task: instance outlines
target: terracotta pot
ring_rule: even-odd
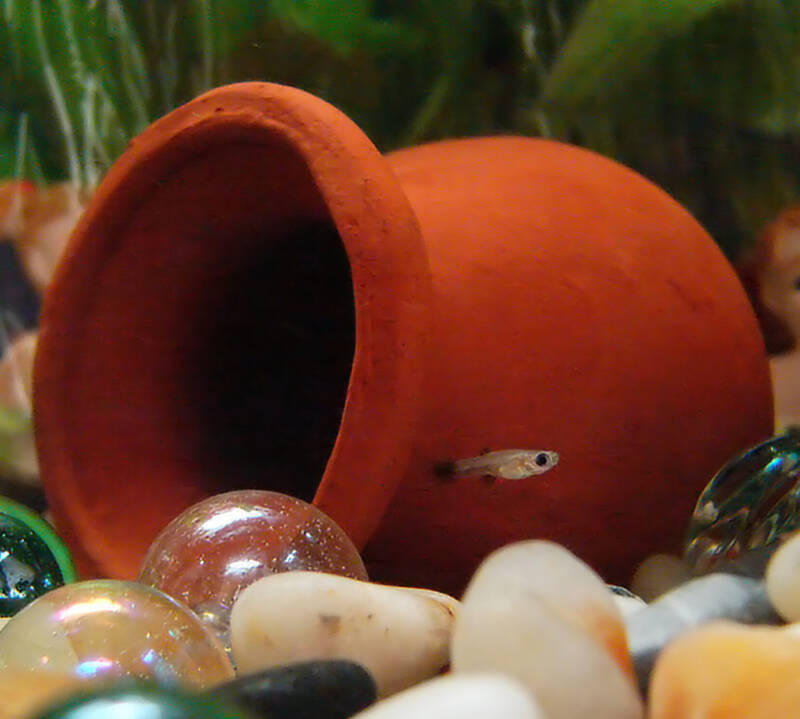
[[[710,238],[680,206],[643,178],[607,159],[563,144],[515,137],[437,143],[381,157],[357,128],[332,107],[298,90],[256,83],[216,89],[168,115],[143,133],[108,174],[72,238],[45,303],[34,381],[37,436],[43,478],[56,521],[85,571],[131,577],[153,535],[184,506],[208,494],[237,487],[263,487],[311,498],[363,547],[372,578],[458,591],[479,560],[498,545],[524,537],[546,537],[563,543],[614,581],[623,581],[648,552],[678,549],[696,495],[728,457],[772,433],[772,404],[767,361],[755,319],[735,275]],[[552,448],[562,457],[553,470],[526,480],[442,479],[435,464],[508,448]]]
[[[43,481],[55,520],[85,573],[134,577],[146,547],[168,520],[188,505],[224,488],[264,486],[311,499],[319,483],[317,500],[360,545],[373,533],[407,466],[417,420],[431,305],[431,280],[418,223],[388,164],[353,122],[329,105],[298,90],[263,84],[245,84],[215,90],[165,116],[138,137],[105,177],[71,238],[45,299],[35,371],[35,421]]]

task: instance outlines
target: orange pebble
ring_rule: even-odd
[[[670,644],[658,658],[651,680],[648,701],[648,719],[788,719],[800,717],[800,684],[797,680],[800,663],[800,638],[778,627],[747,626],[729,622],[716,622],[687,634]]]

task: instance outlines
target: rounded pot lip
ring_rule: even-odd
[[[70,360],[81,352],[82,321],[93,300],[95,277],[114,248],[115,228],[121,227],[147,201],[156,184],[226,133],[242,133],[248,141],[279,136],[303,158],[337,229],[350,261],[355,308],[356,342],[346,401],[336,441],[313,502],[340,524],[358,547],[362,547],[375,530],[406,470],[421,406],[421,388],[431,324],[432,280],[418,221],[389,164],[357,126],[332,105],[301,90],[271,83],[249,82],[226,86],[207,92],[161,118],[133,140],[102,181],[70,239],[45,298],[41,315],[39,344],[34,365],[34,413],[37,445],[43,484],[58,527],[84,569],[118,576],[129,573],[129,565],[102,541],[105,517],[81,504],[77,487],[82,479],[71,467],[69,432],[63,413],[81,400],[70,393]]]

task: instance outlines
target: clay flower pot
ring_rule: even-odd
[[[458,590],[481,558],[505,541],[543,536],[563,543],[613,580],[621,581],[647,552],[677,548],[698,492],[727,458],[772,432],[769,370],[755,319],[734,273],[709,237],[677,203],[635,173],[590,152],[539,139],[499,138],[438,143],[382,157],[354,124],[329,105],[299,90],[251,82],[217,89],[167,115],[138,137],[104,180],[72,237],[46,299],[35,372],[36,429],[43,479],[55,518],[85,572],[132,577],[150,540],[180,509],[207,495],[232,488],[261,487],[312,499],[363,547],[372,578]],[[441,463],[510,448],[557,450],[561,459],[548,473],[518,480],[442,477],[435,470]]]

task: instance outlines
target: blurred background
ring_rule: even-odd
[[[508,133],[555,138],[585,146],[628,165],[660,185],[693,213],[730,259],[740,267],[751,291],[769,257],[757,247],[776,217],[793,233],[795,223],[785,221],[800,193],[800,3],[791,0],[289,0],[0,0],[0,464],[8,476],[35,477],[35,458],[30,440],[29,366],[40,299],[65,240],[96,185],[130,139],[158,117],[210,87],[237,81],[259,79],[294,85],[326,99],[350,116],[383,151],[448,137]],[[777,353],[795,344],[789,330],[779,322],[767,345]],[[768,324],[777,311],[759,308],[759,316]],[[790,293],[800,290],[794,276],[784,279]],[[0,494],[10,491],[0,478]]]

